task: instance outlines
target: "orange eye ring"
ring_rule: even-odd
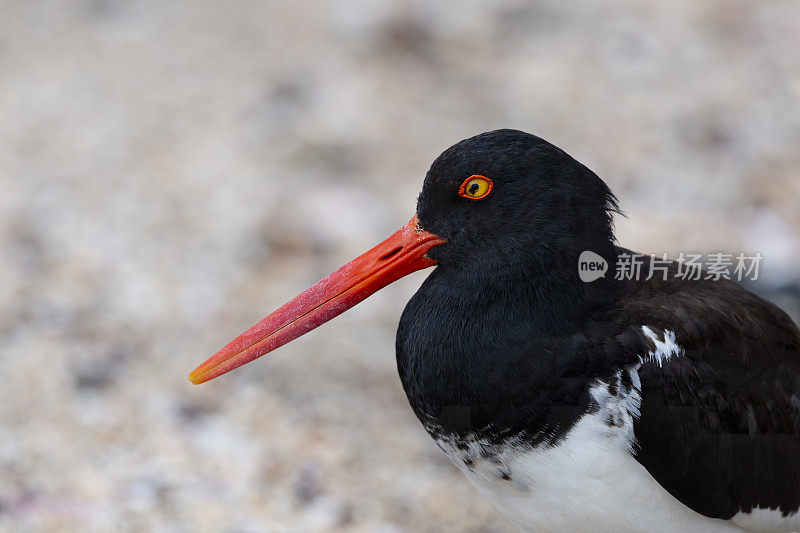
[[[493,191],[493,183],[491,179],[481,175],[470,175],[461,185],[458,194],[462,197],[473,200],[478,200],[486,197]]]

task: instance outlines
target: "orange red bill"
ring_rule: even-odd
[[[421,229],[415,216],[405,225],[387,239],[370,250],[334,272],[285,304],[232,341],[200,365],[188,377],[195,384],[200,384],[220,376],[272,351],[323,324],[359,303],[382,288],[415,271],[433,266],[436,262],[425,255],[430,249],[445,242],[440,237]]]

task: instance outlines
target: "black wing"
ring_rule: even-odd
[[[800,331],[784,311],[730,281],[654,280],[629,284],[612,315],[618,324],[644,324],[662,341],[669,330],[683,353],[659,364],[646,358],[639,371],[642,387],[641,417],[634,422],[637,460],[678,500],[701,514],[727,520],[740,511],[747,512],[756,507],[781,510],[786,515],[800,509]],[[655,343],[644,335],[644,343],[653,351]]]

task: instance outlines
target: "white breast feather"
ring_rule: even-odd
[[[632,455],[634,445],[633,420],[640,415],[641,387],[638,373],[640,364],[626,370],[633,385],[627,394],[621,390],[615,395],[610,393],[609,384],[598,381],[589,391],[597,406],[597,410],[582,417],[563,438],[552,445],[533,446],[519,441],[495,445],[477,438],[458,443],[447,437],[437,439],[437,443],[483,495],[488,498],[519,530],[534,532],[681,532],[726,532],[742,530],[728,522],[704,517],[679,502],[654,480]],[[643,331],[655,341],[657,349],[641,360],[659,363],[683,354],[672,333],[662,341],[646,326]],[[616,375],[618,390],[622,372]]]

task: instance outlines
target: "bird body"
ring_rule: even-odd
[[[675,533],[690,531],[719,532],[738,530],[723,521],[702,516],[680,503],[653,479],[631,453],[633,435],[631,410],[636,409],[637,393],[622,401],[608,393],[608,384],[600,384],[590,391],[602,407],[595,413],[584,416],[557,445],[528,446],[523,442],[510,441],[495,447],[482,440],[456,441],[437,439],[437,443],[477,489],[510,521],[523,531],[618,532],[662,531]],[[608,417],[616,418],[618,425],[608,426]]]
[[[619,210],[614,195],[599,177],[558,148],[537,137],[514,130],[496,130],[459,142],[437,158],[426,176],[414,219],[389,239],[297,297],[218,352],[190,376],[195,383],[211,379],[272,350],[337,315],[411,270],[437,266],[405,308],[396,336],[397,368],[411,407],[430,435],[467,478],[515,525],[525,531],[800,531],[800,331],[785,313],[730,280],[681,280],[673,263],[663,278],[619,279],[609,274],[587,283],[578,276],[578,259],[587,250],[612,266],[627,250],[615,246],[611,215]]]
[[[747,347],[743,338],[732,341],[722,329],[716,341],[712,331],[697,331],[710,347],[696,348],[686,333],[714,318],[711,308],[691,318],[695,324],[669,325],[669,315],[692,310],[678,307],[682,295],[672,293],[673,309],[661,317],[648,297],[661,298],[664,288],[644,286],[626,288],[616,307],[583,328],[563,334],[551,345],[573,346],[603,367],[585,369],[569,366],[515,390],[515,385],[536,374],[522,363],[498,362],[504,351],[484,351],[481,365],[462,364],[471,361],[448,346],[453,361],[446,365],[430,354],[430,346],[443,345],[469,328],[470,319],[479,324],[490,319],[470,307],[467,322],[446,320],[459,325],[456,332],[437,322],[436,315],[452,317],[460,301],[442,310],[435,306],[413,304],[433,301],[424,296],[409,303],[398,334],[398,364],[412,407],[438,445],[479,491],[522,531],[800,531],[798,472],[797,412],[792,416],[791,391],[776,389],[774,400],[763,390],[743,416],[780,416],[762,411],[764,405],[790,418],[789,425],[758,431],[757,422],[731,419],[724,427],[692,426],[692,417],[716,407],[719,417],[727,414],[707,398],[689,396],[671,404],[664,396],[690,391],[691,383],[672,382],[684,366],[689,373],[705,362],[692,359],[716,349],[738,368],[737,353],[725,353],[729,345]],[[737,297],[732,307],[751,299],[753,316],[773,317],[772,334],[784,327],[785,340],[791,341],[793,325],[781,311],[731,283],[722,284]],[[406,331],[418,328],[405,321],[423,323],[429,340],[435,330],[439,335],[415,362],[406,350]],[[451,397],[430,402],[431,393],[417,389],[427,373],[421,366],[429,366],[431,388],[441,392],[442,383],[458,383],[461,390]],[[702,286],[708,287],[708,298],[719,299],[721,286],[685,283],[685,296],[700,308],[704,307]],[[530,421],[525,429],[495,426],[487,433],[484,422],[472,423],[472,417],[495,420]],[[771,440],[782,435],[789,443],[783,454]],[[725,379],[723,367],[718,367],[714,385]],[[722,300],[719,318],[731,316]],[[472,408],[477,405],[497,411],[488,414]],[[480,390],[494,398],[474,399]],[[542,405],[541,417],[529,415]],[[549,359],[559,355],[543,347]],[[474,295],[478,302],[492,297]],[[523,349],[523,362],[532,353]],[[765,384],[755,378],[755,389]],[[535,397],[535,407],[524,404]],[[498,367],[495,373],[482,365]],[[792,374],[796,384],[800,369]],[[706,442],[696,436],[706,432]],[[650,311],[637,315],[636,308]],[[578,360],[572,353],[564,359]]]

